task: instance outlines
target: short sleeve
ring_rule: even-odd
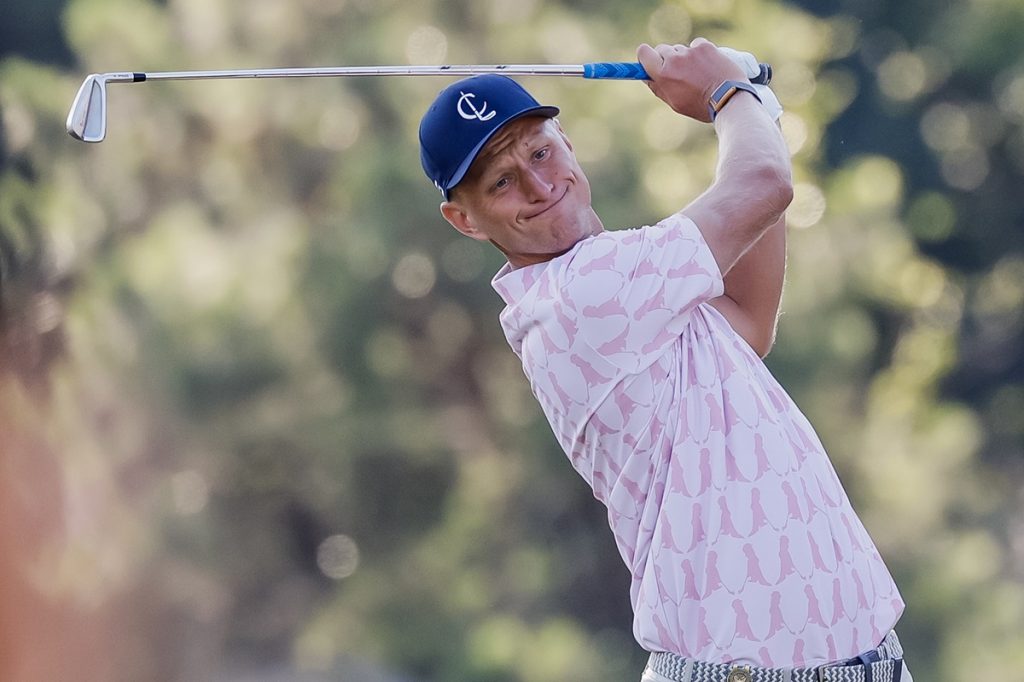
[[[629,372],[646,366],[676,341],[686,328],[693,310],[702,303],[722,294],[724,290],[722,276],[713,255],[699,230],[690,219],[678,214],[655,225],[631,230],[603,233],[585,243],[575,254],[564,272],[563,300],[574,309],[579,332],[590,346],[610,363]]]

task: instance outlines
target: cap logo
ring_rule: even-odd
[[[488,103],[484,101],[483,106],[478,110],[470,100],[477,96],[473,93],[464,93],[460,91],[460,97],[457,104],[457,110],[460,116],[467,120],[477,119],[482,122],[490,120],[497,114],[494,110],[487,112]],[[468,113],[464,108],[464,104],[469,109]]]

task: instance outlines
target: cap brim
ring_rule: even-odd
[[[510,122],[528,116],[542,116],[546,118],[553,118],[560,113],[560,108],[553,106],[536,106],[516,113],[500,123],[477,144],[466,156],[444,188],[446,199],[451,190],[462,180],[483,148],[494,135]]]

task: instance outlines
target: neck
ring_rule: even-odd
[[[513,255],[506,253],[506,258],[513,269],[517,269],[549,261],[568,252],[574,247],[569,248],[559,252],[544,254],[521,254]],[[504,251],[501,247],[495,244],[500,250]]]
[[[500,244],[491,239],[491,243],[503,253],[513,269],[516,269],[549,261],[566,253],[582,240],[600,233],[604,231],[603,224],[595,212],[591,208],[590,217],[590,228],[582,238],[567,248],[560,251],[549,253],[521,253],[515,254],[511,253]]]

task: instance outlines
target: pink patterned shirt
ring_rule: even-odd
[[[561,257],[519,269],[504,266],[492,283],[507,305],[499,318],[511,347],[521,359],[533,391],[571,463],[605,505],[620,554],[630,570],[635,637],[642,647],[711,662],[735,662],[777,667],[809,666],[851,657],[877,646],[897,621],[905,606],[879,553],[853,510],[821,443],[809,423],[752,350],[708,301],[724,292],[717,263],[694,223],[678,214],[654,226],[600,234],[582,241]]]

